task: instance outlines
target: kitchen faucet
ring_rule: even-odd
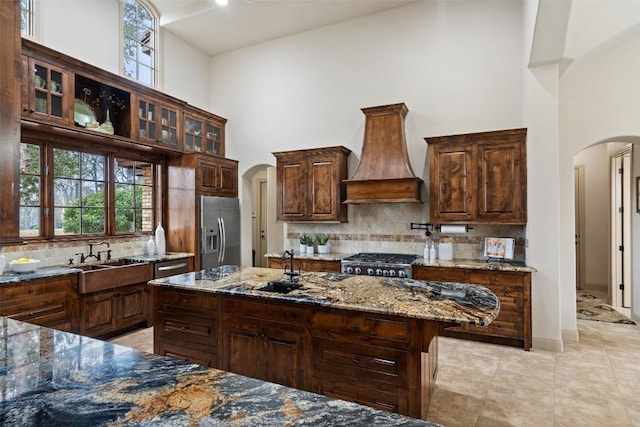
[[[300,274],[300,269],[298,269],[297,273],[294,269],[294,254],[293,250],[289,251],[288,250],[283,253],[283,254],[281,258],[282,259],[284,260],[288,258],[290,259],[290,266],[284,265],[284,274],[288,276],[289,276],[289,281],[295,281],[295,276],[301,275]]]
[[[88,255],[80,254],[81,258],[80,262],[82,263],[94,257],[97,261],[101,261],[101,253],[99,250],[95,255],[93,252],[93,247],[95,246],[106,245],[108,249],[111,245],[106,241],[97,242],[89,241],[88,245],[90,249]],[[107,260],[111,260],[111,250],[109,249],[105,252],[107,252]]]

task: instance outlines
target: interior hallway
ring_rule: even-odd
[[[557,427],[593,426],[640,427],[640,364],[637,359],[640,352],[640,327],[634,326],[583,320],[578,320],[580,343],[566,343],[563,354],[533,350],[529,352],[514,348],[447,338],[439,338],[439,370],[435,393],[431,403],[428,420],[451,427],[461,426],[490,427],[514,426]],[[152,352],[152,327],[115,338],[111,342]]]

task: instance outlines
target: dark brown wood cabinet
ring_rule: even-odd
[[[501,306],[499,316],[487,327],[468,325],[450,328],[443,331],[442,335],[486,341],[521,347],[528,351],[531,347],[532,336],[531,323],[531,274],[526,272],[492,271],[457,268],[414,266],[412,274],[414,279],[425,280],[451,281],[481,285],[487,287],[499,298]]]
[[[296,258],[294,267],[304,271],[329,272],[334,272],[338,273],[341,272],[341,262],[338,260],[334,261],[330,261],[307,259]],[[268,257],[268,268],[284,269],[285,265],[289,266],[289,261],[274,257]]]
[[[92,337],[105,337],[112,336],[137,326],[146,326],[149,316],[149,294],[146,284],[142,283],[122,287],[115,289],[85,294],[80,294],[80,334]]]
[[[69,332],[77,332],[78,306],[77,290],[78,282],[77,274],[69,274],[49,278],[35,279],[17,283],[3,284],[0,288],[0,315],[35,324]]]
[[[225,125],[227,120],[223,118],[188,105],[184,110],[184,146],[185,152],[189,152],[200,153],[224,157],[225,155],[225,146],[224,142],[225,138]]]
[[[425,138],[429,145],[430,205],[430,221],[434,223],[476,223],[527,224],[526,169],[526,129],[508,130]]]
[[[195,362],[206,366],[220,368],[220,364],[218,352],[218,298],[214,295],[208,295],[194,291],[153,287],[153,304],[155,316],[154,325],[154,352],[161,355]]]
[[[200,196],[238,197],[238,162],[234,160],[201,154],[188,154],[168,159],[167,172],[167,190],[168,210],[166,222],[167,226],[167,250],[179,252],[199,253],[198,241],[198,232],[200,221]],[[200,270],[198,257],[194,261],[194,269]]]
[[[29,118],[68,125],[73,123],[70,108],[73,92],[69,70],[63,66],[23,55],[22,59],[23,63],[22,71],[23,75],[22,102],[22,115]]]
[[[305,354],[304,309],[276,304],[264,303],[243,299],[227,298],[222,307],[222,335],[221,339],[223,358],[222,369],[244,375],[297,388],[304,388]]]
[[[302,221],[347,222],[347,206],[342,203],[345,199],[344,185],[343,180],[347,178],[348,167],[347,160],[351,150],[341,146],[315,149],[301,150],[273,153],[277,160],[276,164],[277,206],[277,220],[291,222]]]
[[[179,151],[183,150],[181,132],[182,112],[179,105],[168,103],[147,95],[134,93],[134,100],[131,102],[137,107],[132,109],[133,117],[133,133],[132,137],[138,139],[139,141],[166,147]]]

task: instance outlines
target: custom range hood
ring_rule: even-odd
[[[372,203],[420,202],[420,185],[423,181],[415,175],[410,164],[407,151],[404,124],[404,119],[408,111],[404,103],[395,104],[361,109],[366,117],[363,145],[360,162],[351,179],[342,181],[346,184],[346,199],[343,203],[355,204]]]

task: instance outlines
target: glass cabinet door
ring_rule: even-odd
[[[138,138],[154,141],[157,139],[157,108],[155,104],[142,99],[140,99],[138,103],[138,119],[139,123],[138,128]]]
[[[38,118],[48,120],[52,119],[57,121],[68,122],[68,110],[66,94],[70,92],[66,73],[60,68],[41,62],[29,59],[29,68],[32,72],[29,81],[29,105],[28,114]]]
[[[206,123],[206,153],[221,156],[223,155],[222,151],[221,134],[221,128],[210,123]]]
[[[194,118],[186,117],[185,120],[185,149],[192,151],[199,152],[203,152],[203,136],[202,134],[203,122]]]
[[[161,141],[173,147],[178,147],[178,115],[177,111],[162,106],[161,111]]]

